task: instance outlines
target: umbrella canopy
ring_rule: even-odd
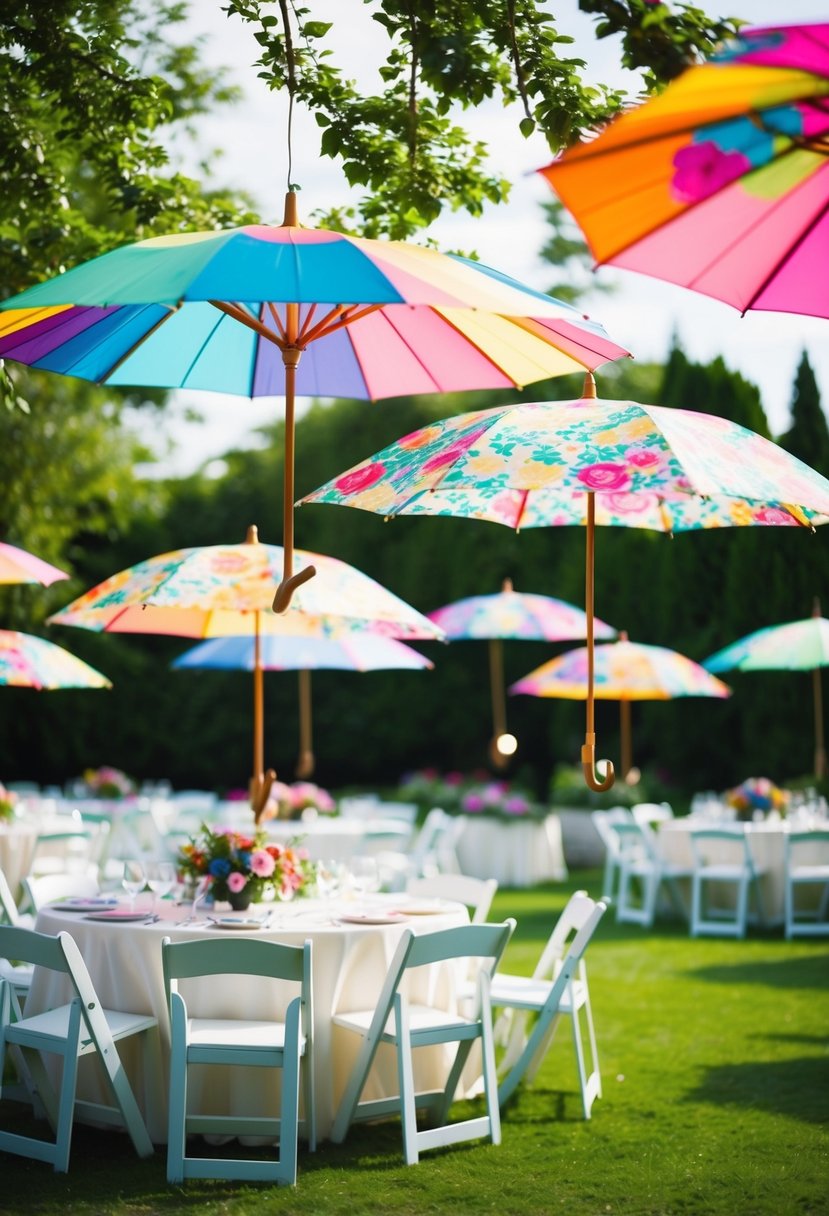
[[[37,583],[47,587],[56,581],[70,577],[66,573],[24,550],[0,541],[0,584]]]
[[[366,633],[352,633],[334,637],[314,637],[292,638],[270,635],[263,637],[258,649],[253,639],[241,637],[218,638],[201,643],[186,652],[173,662],[173,669],[240,669],[255,672],[258,664],[261,669],[275,671],[299,670],[300,748],[296,770],[299,777],[311,777],[315,766],[312,737],[310,670],[315,669],[350,670],[360,672],[396,669],[420,670],[433,668],[431,661],[414,649],[392,638]]]
[[[733,670],[754,672],[764,670],[812,671],[815,733],[814,760],[814,774],[820,778],[826,775],[827,763],[823,739],[823,718],[820,668],[829,666],[829,620],[821,617],[818,603],[811,618],[759,629],[717,652],[704,661],[703,666],[712,673]]]
[[[250,225],[231,230],[171,235],[146,240],[101,256],[0,304],[0,357],[106,384],[206,389],[250,396],[286,395],[283,580],[273,604],[278,612],[286,609],[294,589],[315,574],[310,564],[293,574],[294,394],[382,397],[405,394],[516,386],[599,364],[627,353],[577,310],[467,259],[404,243],[367,240],[298,226],[295,193],[288,193],[282,226]]]
[[[493,714],[493,735],[489,749],[490,760],[495,767],[504,767],[517,746],[513,735],[507,734],[502,644],[503,640],[540,640],[554,642],[585,637],[587,632],[586,616],[581,609],[562,600],[536,594],[515,592],[511,580],[506,579],[500,593],[467,597],[435,610],[429,614],[430,619],[441,627],[449,640],[467,640],[488,639],[489,645],[491,697]],[[594,634],[605,638],[615,636],[615,631],[603,622],[594,621]]]
[[[111,688],[111,683],[105,676],[63,648],[42,638],[16,631],[0,630],[0,686],[17,687],[29,687],[41,690],[49,690],[65,688]]]
[[[451,417],[411,434],[325,484],[302,501],[354,506],[392,516],[403,513],[459,516],[489,520],[517,528],[583,523],[587,525],[585,602],[588,658],[593,654],[593,555],[595,522],[632,526],[659,526],[668,532],[733,525],[800,525],[823,521],[829,513],[829,481],[772,442],[719,416],[623,401],[597,400],[590,376],[583,397],[578,401],[525,403]],[[586,740],[581,753],[585,777],[592,788],[607,789],[613,784],[612,765],[601,782],[594,773],[595,735],[593,727],[592,667],[589,663]]]
[[[690,68],[656,98],[614,120],[595,140],[575,147],[541,171],[580,224],[597,262],[634,270],[696,290],[742,310],[771,310],[829,317],[829,284],[815,268],[825,265],[829,226],[829,23],[747,29],[704,64]]]
[[[300,571],[313,562],[319,569],[319,578],[301,588],[285,613],[276,617],[270,610],[273,581],[282,563],[282,548],[259,543],[257,528],[252,525],[243,544],[187,548],[159,555],[111,576],[52,616],[49,623],[76,626],[96,631],[166,634],[187,637],[246,635],[259,644],[263,634],[280,632],[285,635],[330,634],[345,630],[368,629],[394,637],[442,639],[441,630],[409,605],[352,566],[328,556],[296,551]],[[260,815],[276,773],[264,770],[263,692],[260,663],[256,685],[253,770],[250,795],[255,812]]]
[[[731,695],[731,689],[701,666],[678,652],[661,647],[632,643],[623,632],[617,642],[596,646],[594,657],[594,696],[598,699],[620,700],[622,777],[626,777],[631,767],[630,701],[665,700],[681,697],[700,696],[725,698]],[[509,693],[582,700],[587,698],[589,656],[585,647],[572,650],[544,664],[510,687]]]

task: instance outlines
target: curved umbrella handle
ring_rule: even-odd
[[[598,793],[608,791],[615,784],[615,772],[612,762],[608,760],[603,762],[606,767],[606,773],[603,779],[597,778],[595,770],[595,734],[591,740],[589,735],[581,749],[581,759],[584,777],[587,785],[591,790]]]
[[[255,824],[259,824],[270,794],[271,788],[276,779],[276,772],[272,769],[268,769],[263,775],[253,778],[251,785],[251,806],[254,812]]]
[[[297,588],[315,576],[316,568],[311,565],[283,579],[277,588],[273,602],[273,611],[277,613],[284,613],[290,605],[293,594]]]

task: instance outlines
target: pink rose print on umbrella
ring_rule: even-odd
[[[344,494],[356,494],[375,484],[383,475],[386,467],[380,462],[372,462],[345,474],[334,482],[336,489]]]
[[[656,500],[656,495],[647,493],[639,493],[634,492],[628,493],[602,495],[600,499],[601,505],[614,515],[635,514],[646,512],[651,509]]]
[[[724,151],[711,141],[693,142],[679,150],[674,157],[675,172],[671,185],[674,197],[677,201],[691,203],[700,201],[714,194],[732,181],[747,173],[753,167],[747,157],[736,151]]]
[[[611,492],[625,490],[630,486],[630,477],[624,465],[607,462],[600,462],[581,469],[577,473],[577,478],[587,489],[591,490]]]
[[[428,473],[452,464],[458,458],[467,454],[470,444],[478,435],[469,440],[465,440],[451,445],[442,451],[437,453],[422,464],[422,472]]]
[[[662,463],[663,458],[662,453],[654,449],[642,448],[629,448],[625,454],[625,459],[627,463],[633,465],[636,469],[651,472]]]
[[[780,508],[768,507],[758,509],[754,514],[755,522],[767,525],[785,525],[790,524],[797,527],[797,521],[793,519],[790,513]]]

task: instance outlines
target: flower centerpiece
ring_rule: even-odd
[[[0,782],[0,822],[12,820],[16,813],[17,796],[14,791],[8,790]]]
[[[309,860],[307,850],[291,842],[285,845],[268,841],[264,830],[249,834],[222,828],[214,830],[203,824],[199,836],[181,847],[177,861],[180,874],[197,882],[204,877],[210,878],[210,890],[215,900],[227,901],[236,909],[246,908],[250,903],[274,898],[278,895],[285,898],[304,894],[315,879],[315,866]]]
[[[122,770],[109,766],[103,766],[97,769],[87,769],[83,774],[83,781],[91,796],[109,799],[118,799],[130,796],[135,793],[135,785],[132,781]]]
[[[317,814],[336,815],[336,803],[328,791],[311,782],[297,781],[290,785],[282,782],[273,782],[269,798],[261,818],[266,819],[280,818],[285,819],[296,819],[302,817],[304,812],[312,812],[311,818]]]
[[[739,785],[725,794],[726,803],[735,808],[740,819],[748,820],[752,819],[755,811],[766,813],[774,811],[784,815],[789,797],[788,792],[778,787],[766,777],[749,777]]]

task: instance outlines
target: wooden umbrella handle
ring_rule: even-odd
[[[581,750],[581,759],[584,778],[587,785],[593,792],[606,792],[615,784],[615,771],[612,762],[608,760],[604,761],[606,768],[606,776],[601,780],[596,774],[595,763],[595,734],[588,734]]]
[[[615,770],[610,760],[604,762],[606,769],[605,777],[601,779],[596,775],[595,760],[594,696],[594,544],[595,522],[595,497],[592,491],[587,493],[586,564],[585,592],[587,663],[586,727],[585,740],[581,750],[581,761],[586,784],[593,792],[606,792],[615,784]]]

